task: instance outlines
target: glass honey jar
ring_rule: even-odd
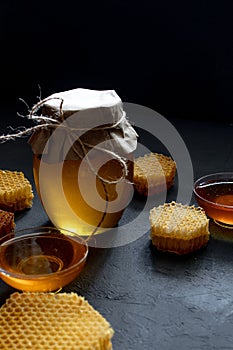
[[[84,89],[75,89],[52,95],[46,99],[42,106],[43,124],[46,120],[46,125],[36,130],[29,140],[34,154],[33,169],[36,187],[43,206],[52,223],[57,227],[61,228],[87,236],[105,231],[106,229],[115,227],[119,221],[132,196],[133,190],[132,182],[133,178],[133,153],[137,145],[137,134],[126,118],[122,102],[114,90],[99,91]]]

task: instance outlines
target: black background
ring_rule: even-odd
[[[0,84],[1,108],[1,118],[3,122],[6,110],[11,111],[11,117],[16,116],[16,111],[22,112],[24,108],[18,99],[20,97],[26,100],[30,106],[37,101],[38,83],[41,87],[42,97],[46,97],[52,93],[78,87],[98,89],[115,89],[123,101],[141,104],[154,109],[166,117],[176,116],[187,118],[210,119],[232,119],[233,66],[233,4],[232,0],[212,1],[174,1],[170,0],[158,1],[147,0],[141,1],[124,0],[84,1],[6,1],[1,1],[0,22],[1,69]]]

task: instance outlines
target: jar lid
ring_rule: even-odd
[[[47,98],[42,112],[44,115],[55,116],[58,120],[62,121],[73,115],[67,122],[70,127],[83,128],[90,128],[98,127],[102,125],[113,124],[120,121],[124,116],[123,105],[121,99],[114,90],[102,90],[102,91],[79,88],[75,89],[53,94]]]
[[[59,98],[63,99],[64,101],[62,106],[63,110],[68,111],[78,111],[102,107],[111,107],[117,104],[121,103],[121,99],[114,90],[103,90],[101,91],[97,90],[93,90],[81,88],[70,90],[53,94],[49,97],[49,101],[45,104],[50,106],[55,109],[60,109],[60,103]]]
[[[54,155],[53,150],[53,158],[49,157],[50,148],[56,143],[56,153],[59,151],[61,159],[73,159],[80,158],[80,154],[85,155],[82,145],[84,145],[87,153],[90,148],[108,141],[105,145],[109,150],[113,150],[120,153],[131,153],[136,149],[137,143],[137,134],[127,119],[126,114],[123,109],[123,104],[120,98],[114,90],[105,90],[101,91],[80,88],[72,90],[56,93],[46,98],[42,108],[42,114],[60,122],[55,130],[53,122],[50,127],[42,128],[31,136],[29,142],[32,147],[34,154],[41,154],[46,152],[48,155],[47,159],[57,159]],[[52,134],[59,134],[59,142],[55,142],[55,138],[51,138]],[[77,139],[81,140],[81,144],[76,142]],[[71,150],[67,153],[68,146]],[[83,152],[79,152],[81,147]]]

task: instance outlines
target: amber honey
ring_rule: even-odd
[[[122,175],[122,166],[117,160],[113,159],[108,161],[102,165],[98,172],[97,177],[93,172],[93,168],[98,168],[95,158],[91,159],[92,170],[85,161],[77,160],[66,160],[61,163],[48,163],[42,160],[38,157],[34,155],[34,173],[35,183],[43,205],[48,216],[55,226],[75,232],[81,235],[89,235],[93,233],[101,233],[104,229],[116,226],[121,217],[124,210],[132,196],[132,187],[133,165],[132,161],[127,161],[128,168],[129,172],[126,178],[118,183],[110,183],[118,180]],[[103,182],[98,176],[99,175],[110,182],[108,183]],[[41,178],[41,165],[43,168],[43,175]],[[62,173],[59,172],[62,166]]]
[[[71,238],[63,234],[49,233],[36,233],[38,234],[19,237],[7,241],[2,244],[0,250],[0,264],[1,278],[7,283],[17,289],[27,291],[51,291],[59,289],[73,280],[81,271],[85,263],[87,252],[87,247],[74,237]]]
[[[211,182],[201,183],[195,187],[195,192],[196,198],[200,206],[204,208],[208,216],[223,224],[233,225],[233,181],[217,181],[219,182],[213,181],[209,181]]]

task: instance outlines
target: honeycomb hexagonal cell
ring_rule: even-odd
[[[145,196],[157,194],[167,190],[173,186],[176,170],[176,164],[174,160],[170,157],[162,154],[156,153],[150,153],[143,156],[136,158],[134,162],[134,176],[133,180],[135,189],[140,195]]]
[[[82,297],[74,293],[47,293],[25,292],[21,293],[15,292],[0,309],[0,349],[5,350],[10,348],[20,350],[34,349],[73,350],[87,350],[91,349],[100,350],[112,350],[112,345],[111,340],[114,332],[107,320]],[[58,317],[57,309],[61,315]]]
[[[32,207],[32,201],[34,197],[31,184],[28,179],[24,176],[23,172],[14,171],[6,170],[0,170],[0,209],[6,210],[12,212],[20,211],[21,210]]]
[[[14,231],[15,226],[14,219],[14,213],[8,212],[0,209],[0,238],[5,236],[9,234]]]
[[[209,232],[209,221],[203,209],[199,207],[184,205],[173,201],[173,202],[155,207],[150,211],[150,220],[152,244],[156,246],[160,250],[173,252],[179,254],[188,254],[204,246],[208,242],[210,233]]]

